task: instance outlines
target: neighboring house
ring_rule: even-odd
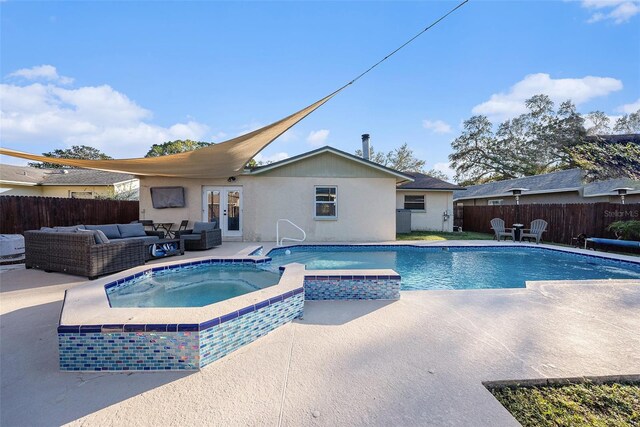
[[[193,179],[141,176],[140,208],[141,218],[178,223],[185,218],[191,221],[218,221],[225,240],[272,241],[276,240],[276,223],[278,219],[288,219],[303,229],[309,241],[376,241],[395,240],[396,184],[414,180],[411,176],[330,147],[325,147],[267,165],[258,167],[227,179]],[[185,208],[153,209],[150,191],[152,187],[185,187]],[[281,236],[300,237],[302,233],[284,222],[281,226]]]
[[[396,201],[396,209],[411,209],[411,231],[418,231],[429,230],[436,231],[453,231],[453,190],[464,192],[464,188],[433,177],[418,173],[410,173],[414,181],[401,184],[397,186]]]
[[[508,190],[514,188],[526,188],[519,197],[520,204],[553,204],[605,202],[620,203],[621,199],[614,189],[624,187],[632,188],[625,197],[625,203],[640,203],[640,182],[627,179],[617,179],[588,183],[584,182],[585,172],[579,169],[569,169],[546,174],[494,182],[466,187],[466,191],[454,191],[454,204],[468,206],[501,205],[515,204],[515,196]]]
[[[78,198],[109,198],[116,197],[135,200],[138,196],[139,181],[135,176],[128,174],[85,169],[42,169],[22,166],[6,165],[0,165],[0,195],[42,196],[47,197]]]

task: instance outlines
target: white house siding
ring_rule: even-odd
[[[411,227],[412,231],[444,231],[448,232],[453,231],[453,204],[451,191],[401,191],[397,191],[396,198],[396,209],[404,209],[404,195],[425,195],[425,211],[412,211],[411,220]],[[447,211],[450,215],[447,221],[443,221],[443,213]]]

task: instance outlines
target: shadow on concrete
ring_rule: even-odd
[[[0,293],[10,292],[24,290],[39,288],[45,288],[68,284],[70,286],[76,285],[80,283],[88,280],[86,277],[76,276],[55,272],[47,273],[41,270],[31,269],[17,269],[15,270],[5,271],[0,274]]]
[[[84,373],[59,371],[58,364],[57,333],[56,329],[62,301],[58,301],[16,310],[0,316],[1,341],[0,368],[1,375],[0,410],[0,425],[62,425],[147,391],[188,376],[195,372],[117,373]]]
[[[303,318],[294,321],[301,324],[322,325],[342,325],[369,314],[397,302],[398,301],[392,300],[369,301],[371,300],[353,301],[326,300],[328,301],[305,301],[304,312]]]

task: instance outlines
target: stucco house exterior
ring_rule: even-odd
[[[430,176],[418,173],[410,173],[414,180],[397,186],[396,197],[396,209],[405,209],[411,211],[411,231],[440,231],[449,232],[453,231],[453,191],[459,191],[464,192],[464,188]]]
[[[34,196],[72,198],[94,198],[121,197],[127,199],[137,199],[139,182],[135,176],[128,174],[85,169],[42,169],[24,166],[6,165],[0,165],[0,195]]]
[[[627,179],[614,179],[589,183],[584,181],[585,173],[580,169],[570,169],[551,173],[495,182],[467,187],[465,191],[454,191],[454,201],[455,205],[474,206],[497,205],[508,205],[515,204],[515,196],[508,190],[514,188],[526,188],[519,197],[519,204],[555,204],[608,202],[613,203],[621,203],[621,198],[614,189],[623,187],[632,188],[624,198],[627,203],[640,203],[640,182]]]
[[[224,240],[262,241],[276,241],[276,220],[288,219],[306,232],[308,241],[382,241],[395,239],[396,184],[414,180],[410,176],[331,147],[325,147],[267,165],[258,167],[226,179],[194,179],[140,176],[140,218],[161,222],[179,223],[183,219],[194,221],[218,221]],[[150,190],[155,187],[184,187],[184,207],[159,209],[154,208]],[[301,237],[300,231],[282,223],[280,231],[290,237]]]

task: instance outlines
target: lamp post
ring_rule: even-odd
[[[625,204],[625,195],[626,195],[628,191],[634,190],[634,188],[626,187],[618,187],[620,188],[616,188],[612,191],[617,192],[617,193],[621,198],[621,204]]]

